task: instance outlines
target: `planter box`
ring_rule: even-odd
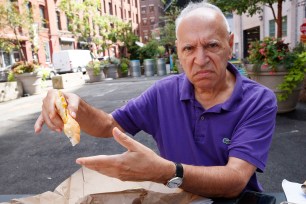
[[[282,71],[271,73],[270,72],[266,70],[266,71],[261,70],[257,73],[250,71],[251,66],[249,66],[248,68],[247,66],[248,74],[249,78],[267,87],[272,90],[275,94],[281,93],[283,92],[277,89],[278,85],[282,83],[284,79],[284,78],[288,72]],[[289,112],[295,110],[298,101],[300,90],[301,92],[301,86],[299,86],[295,89],[294,89],[287,99],[284,101],[278,101],[277,103],[278,109],[277,113],[284,113]]]
[[[25,73],[21,74],[16,74],[15,77],[17,81],[21,82],[23,89],[23,93],[26,95],[36,95],[41,93],[42,91],[42,77],[40,74],[34,73]]]
[[[87,69],[87,73],[89,77],[89,81],[90,83],[102,81],[102,79],[106,78],[105,77],[103,70],[102,69],[98,75],[95,75],[93,70],[91,69]]]
[[[21,83],[19,82],[13,81],[15,82],[1,82],[0,85],[0,102],[8,101],[11,100],[19,98],[23,95],[23,91]]]
[[[78,73],[71,73],[55,76],[52,79],[52,84],[54,89],[62,89],[69,88],[82,85],[85,84],[85,80],[82,73],[80,72],[76,72]]]

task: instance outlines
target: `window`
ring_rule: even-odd
[[[150,12],[154,12],[154,5],[150,5],[149,8],[149,10]]]
[[[155,18],[153,17],[154,18],[150,18],[150,24],[153,25],[155,24]]]
[[[283,16],[285,17],[282,17],[282,36],[285,37],[287,36],[287,16]]]
[[[110,1],[109,3],[109,14],[112,15],[113,15],[112,3]]]
[[[47,42],[44,43],[44,48],[45,54],[46,62],[51,62],[50,54],[50,50],[49,43]]]
[[[135,0],[135,7],[138,7],[137,2],[137,0]],[[306,7],[305,6],[305,8],[306,8]]]
[[[269,23],[269,36],[271,37],[275,37],[276,31],[276,23],[274,19],[272,20],[270,20]],[[287,36],[287,16],[283,16],[285,17],[282,17],[282,36],[285,37]]]
[[[28,2],[26,6],[27,6],[27,9],[30,14],[32,11],[32,3],[30,2]]]
[[[145,7],[141,7],[141,13],[145,13],[146,11],[146,7],[144,6]]]
[[[130,19],[131,17],[131,11],[128,11],[128,15]]]
[[[45,7],[42,5],[40,5],[39,8],[40,15],[41,25],[43,28],[47,28],[47,21],[45,11]]]
[[[271,20],[269,20],[269,36],[271,37],[275,37],[275,20],[273,19]]]
[[[8,52],[3,52],[3,57],[4,67],[11,65],[12,63],[10,55]]]
[[[147,24],[147,19],[143,19],[143,26],[146,26]]]
[[[66,15],[66,25],[67,23],[66,27],[67,25],[67,30],[71,32],[72,30],[72,24],[71,26],[70,21],[68,17]]]
[[[61,25],[60,16],[60,12],[58,11],[56,11],[56,16],[57,26],[58,30],[62,30]]]
[[[138,14],[136,14],[136,23],[138,24],[139,23],[138,18]]]

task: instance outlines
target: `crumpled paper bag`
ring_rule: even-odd
[[[144,204],[159,203],[157,204],[170,203],[182,204],[191,203],[212,203],[211,199],[204,198],[184,191],[180,189],[171,189],[161,184],[150,182],[125,182],[118,179],[109,177],[92,170],[82,167],[62,183],[52,192],[49,191],[35,196],[18,199],[14,199],[7,203],[2,204],[80,204],[94,204],[98,203],[109,204],[117,203],[136,204]]]

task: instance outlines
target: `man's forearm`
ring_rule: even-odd
[[[198,166],[184,165],[184,178],[182,188],[186,191],[199,195],[206,197],[223,197],[230,198],[238,196],[243,190],[246,186],[249,180],[256,170],[255,166],[247,162],[237,158],[230,157],[227,166],[214,166],[208,167]]]
[[[112,129],[116,126],[120,128],[121,129],[119,125],[116,122],[111,115],[90,105],[84,101],[82,100],[81,100],[78,111],[77,112],[77,118],[76,118],[79,123],[82,130],[87,133],[93,136],[100,137],[112,137]]]

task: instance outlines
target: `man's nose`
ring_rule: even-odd
[[[208,56],[207,55],[208,52],[207,51],[204,47],[200,47],[196,50],[194,63],[195,63],[200,66],[207,64],[207,63],[209,60]]]

